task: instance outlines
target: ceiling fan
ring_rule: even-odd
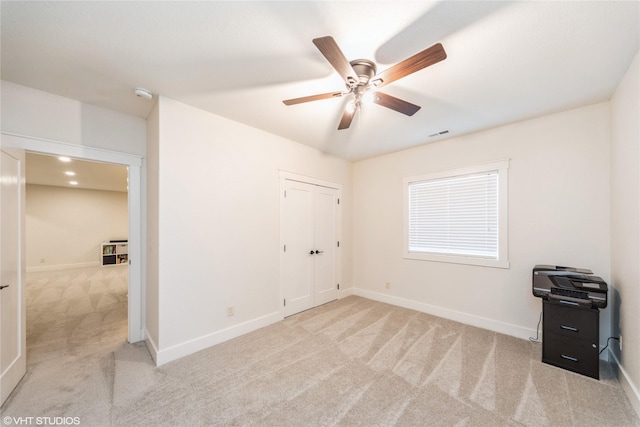
[[[353,101],[348,103],[339,123],[338,130],[349,128],[355,114],[361,106],[363,101],[370,101],[404,114],[410,116],[417,112],[421,107],[379,91],[378,89],[397,80],[445,59],[447,56],[442,45],[438,43],[400,62],[386,70],[378,74],[375,63],[366,59],[360,59],[348,61],[334,39],[330,36],[313,39],[313,42],[346,83],[347,91],[326,93],[285,100],[282,102],[286,105],[293,105],[313,101],[339,97],[347,95],[353,95]]]

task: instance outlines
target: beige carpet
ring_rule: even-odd
[[[278,323],[155,369],[144,345],[125,344],[126,330],[116,328],[115,305],[107,309],[105,297],[94,296],[89,305],[106,308],[87,315],[95,321],[77,319],[66,326],[73,338],[65,338],[72,348],[64,350],[39,343],[39,338],[29,339],[36,355],[30,358],[27,376],[4,406],[3,416],[56,416],[79,417],[81,425],[114,426],[189,426],[226,425],[287,426],[392,426],[494,426],[498,425],[565,426],[636,426],[640,423],[608,364],[603,362],[599,381],[540,363],[540,345],[405,309],[352,296],[291,317]],[[107,283],[89,274],[82,280],[86,289],[109,288],[116,278]],[[79,342],[84,330],[87,340],[83,346]],[[30,332],[42,338],[36,327]]]

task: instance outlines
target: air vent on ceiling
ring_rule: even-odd
[[[444,130],[439,132],[438,132],[428,135],[430,137],[434,137],[442,135],[447,134],[451,131],[447,130]]]

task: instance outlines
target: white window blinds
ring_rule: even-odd
[[[414,253],[429,253],[495,259],[499,258],[499,199],[499,170],[470,174],[408,182],[408,251]]]

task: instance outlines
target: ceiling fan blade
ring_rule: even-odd
[[[377,104],[388,108],[404,114],[408,116],[411,116],[417,112],[421,107],[403,100],[381,92],[377,92],[373,94],[373,102]]]
[[[341,130],[349,128],[355,114],[357,110],[357,108],[349,108],[349,106],[346,107],[340,121],[338,128],[338,130]]]
[[[320,51],[338,73],[345,81],[349,85],[355,85],[358,81],[358,77],[353,69],[353,68],[335,41],[331,36],[327,36],[313,39],[313,42]]]
[[[446,59],[447,55],[442,45],[438,43],[406,59],[384,71],[375,76],[372,80],[373,86],[377,87],[381,87],[406,76],[436,63]]]
[[[326,99],[343,96],[345,94],[342,92],[332,92],[330,93],[320,94],[291,99],[285,100],[282,102],[286,105],[293,105],[313,101]]]

